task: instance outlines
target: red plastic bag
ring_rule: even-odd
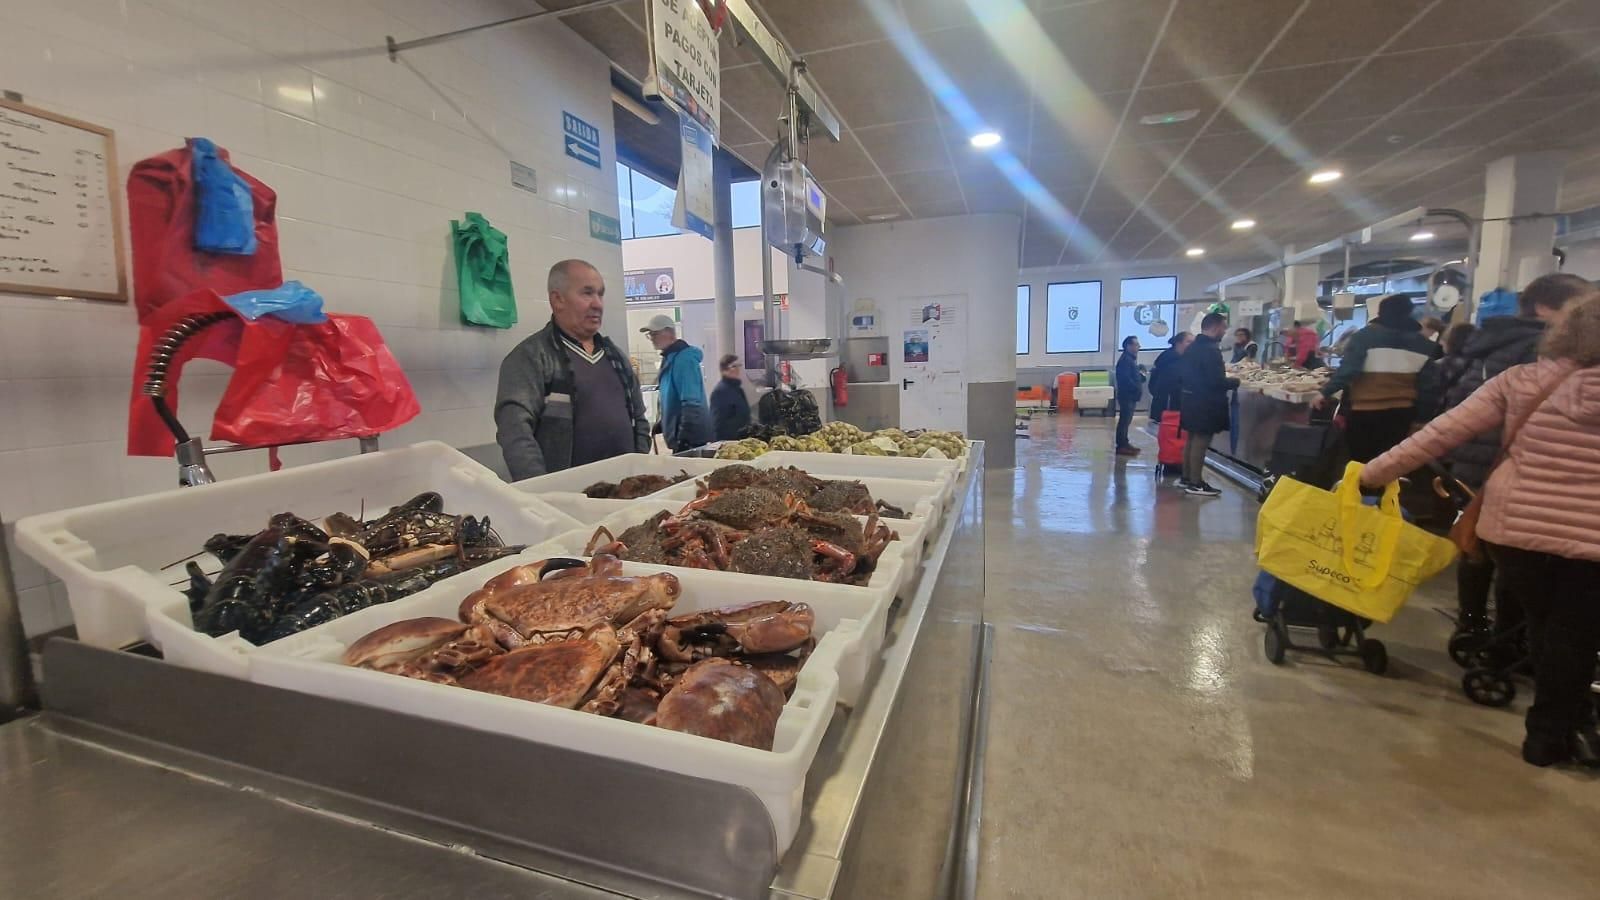
[[[271,188],[238,168],[234,170],[249,186],[253,197],[257,251],[251,256],[206,253],[194,250],[194,229],[197,203],[190,150],[184,147],[139,161],[131,170],[127,184],[134,277],[134,296],[139,322],[146,323],[157,309],[204,287],[225,296],[243,291],[278,287],[283,282],[275,217],[276,194]],[[219,155],[227,160],[227,151],[219,148]]]
[[[218,360],[236,368],[219,404],[211,425],[210,438],[252,445],[272,445],[363,436],[390,431],[415,417],[421,410],[414,392],[374,323],[365,317],[330,315],[327,323],[294,326],[268,317],[250,325],[237,318],[210,326],[182,345],[168,370],[166,397],[181,422],[177,391],[183,364],[194,357]],[[231,310],[215,292],[201,289],[164,305],[142,327],[130,402],[128,455],[171,457],[174,437],[154,411],[150,399],[140,393],[147,376],[149,352],[167,328],[189,314]]]
[[[314,325],[293,325],[267,317],[244,327],[234,374],[214,415],[211,438],[252,445],[279,444],[374,435],[400,426],[420,413],[420,405],[407,379],[370,318],[330,314],[328,322]]]

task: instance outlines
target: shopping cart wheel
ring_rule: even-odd
[[[1276,665],[1281,665],[1286,659],[1286,642],[1285,637],[1276,623],[1269,623],[1264,634],[1264,652],[1268,661]]]
[[[1369,672],[1376,675],[1382,675],[1386,672],[1388,661],[1386,648],[1381,641],[1374,639],[1362,639],[1357,646],[1357,650],[1362,660],[1364,668]]]
[[[1463,675],[1462,682],[1463,691],[1469,699],[1478,704],[1493,707],[1503,707],[1509,705],[1516,696],[1515,684],[1507,675],[1492,669],[1479,667],[1470,669]]]
[[[1478,655],[1490,637],[1478,631],[1458,631],[1453,633],[1447,645],[1448,654],[1453,661],[1464,669],[1475,667],[1478,663]]]
[[[1319,646],[1326,651],[1333,651],[1341,645],[1341,640],[1339,629],[1332,625],[1318,625],[1317,634]]]
[[[1267,499],[1278,480],[1278,475],[1269,475],[1263,478],[1258,489],[1257,496],[1258,502],[1264,503]]]

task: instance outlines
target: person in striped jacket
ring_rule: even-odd
[[[1418,408],[1433,409],[1437,378],[1433,363],[1442,349],[1423,335],[1419,323],[1412,317],[1413,301],[1403,294],[1393,294],[1380,301],[1378,317],[1350,338],[1341,365],[1312,404],[1319,409],[1335,396],[1345,392],[1346,439],[1352,461],[1367,462],[1405,440],[1418,416]]]

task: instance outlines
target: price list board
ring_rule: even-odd
[[[0,99],[0,290],[126,302],[128,298],[121,231],[122,224],[113,131],[22,104]]]

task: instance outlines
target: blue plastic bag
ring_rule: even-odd
[[[1517,293],[1503,288],[1498,288],[1486,293],[1480,298],[1477,310],[1477,323],[1481,325],[1486,320],[1497,317],[1514,316],[1518,314],[1518,300]]]
[[[264,316],[270,315],[287,322],[298,324],[318,324],[328,321],[323,311],[323,297],[297,280],[291,280],[274,289],[241,292],[224,298],[226,303],[247,320],[252,322]]]
[[[220,155],[211,140],[196,137],[188,140],[196,189],[197,207],[194,234],[195,249],[206,252],[235,255],[255,255],[257,244],[252,194],[249,186]]]

